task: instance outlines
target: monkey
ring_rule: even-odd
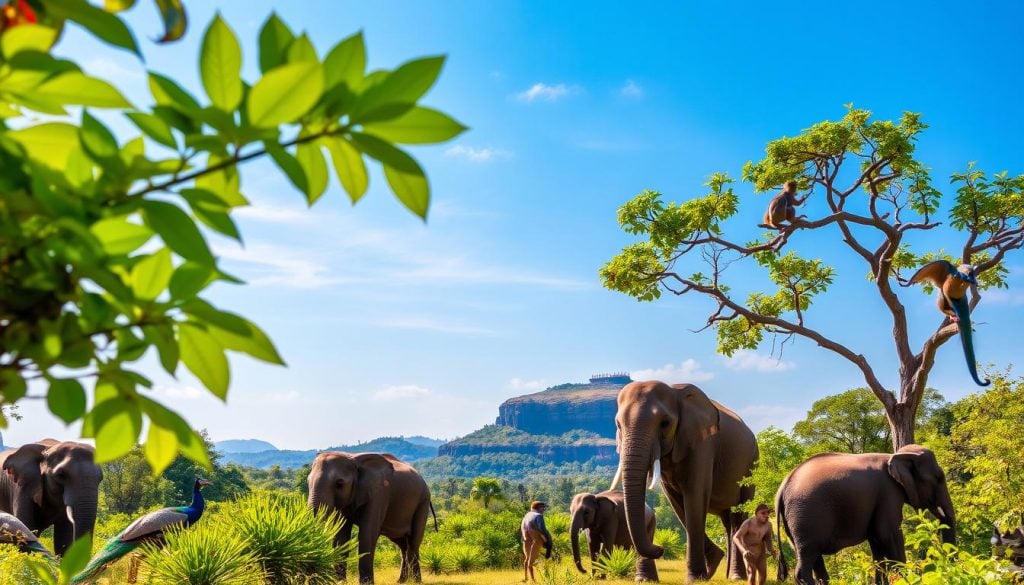
[[[939,291],[937,302],[939,310],[957,324],[968,369],[975,383],[981,386],[989,386],[990,380],[981,381],[977,374],[973,345],[969,303],[966,294],[971,285],[977,285],[976,266],[963,264],[958,267],[945,260],[936,260],[925,265],[918,270],[909,281],[909,285],[927,281],[934,285]]]
[[[796,196],[797,184],[796,180],[788,180],[781,192],[771,199],[763,217],[763,222],[759,227],[775,229],[781,229],[780,223],[785,220],[792,224],[806,216],[796,216],[796,207],[804,203],[810,194],[800,198]]]

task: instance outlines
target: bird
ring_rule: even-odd
[[[911,278],[908,284],[916,284],[927,280],[939,290],[937,305],[939,310],[948,316],[953,322],[957,323],[963,349],[969,372],[978,386],[989,386],[990,380],[981,381],[977,374],[973,346],[969,303],[966,295],[969,288],[977,285],[976,266],[966,264],[956,266],[945,260],[937,260],[922,266]]]
[[[4,512],[0,512],[0,543],[16,545],[23,552],[36,552],[41,554],[51,561],[56,562],[56,557],[42,544],[31,530],[15,516]]]
[[[71,579],[70,584],[88,583],[105,569],[108,565],[146,542],[162,543],[165,529],[176,525],[191,526],[202,517],[205,507],[205,501],[201,492],[202,488],[211,483],[197,476],[194,485],[192,501],[190,505],[164,508],[146,514],[136,519],[118,534],[110,539],[103,548],[88,564],[81,572]],[[134,575],[138,568],[134,566],[129,568],[129,582],[134,582]]]

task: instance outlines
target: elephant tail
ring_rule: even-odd
[[[967,364],[968,370],[975,383],[981,386],[987,386],[992,382],[987,378],[983,383],[978,376],[976,362],[973,345],[973,333],[971,325],[969,306],[966,297],[961,299],[952,299],[951,305],[958,318],[958,328],[964,354]]]
[[[428,505],[432,516],[435,528],[435,532],[439,532],[437,520],[436,513],[432,504],[432,501],[428,501]]]
[[[777,559],[777,572],[776,581],[783,582],[787,580],[789,571],[785,557],[783,543],[781,539],[781,533],[784,528],[787,535],[791,539],[790,533],[788,525],[786,525],[784,499],[782,496],[782,488],[781,486],[776,496],[776,505],[777,519],[776,528],[776,540],[778,548]],[[782,485],[785,486],[785,480]]]

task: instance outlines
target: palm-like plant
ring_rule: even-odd
[[[256,557],[247,549],[245,540],[222,522],[209,522],[196,526],[193,530],[172,529],[165,532],[166,546],[162,547],[152,543],[145,544],[142,549],[147,558],[145,582],[155,585],[259,585],[263,583],[263,575]]]
[[[495,478],[478,477],[474,479],[470,495],[472,499],[482,501],[485,508],[488,508],[491,502],[495,500],[502,501],[506,499],[500,480]]]
[[[609,550],[605,550],[603,554],[595,561],[594,566],[598,572],[606,575],[611,578],[624,579],[630,577],[635,570],[637,555],[635,550],[618,547],[614,547]]]

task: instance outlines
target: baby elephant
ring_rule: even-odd
[[[955,515],[943,472],[931,450],[917,445],[907,445],[891,455],[882,453],[852,454],[825,453],[812,457],[793,470],[782,483],[776,496],[777,522],[785,531],[797,553],[796,580],[798,584],[827,583],[828,577],[822,556],[868,540],[874,561],[906,562],[904,539],[901,529],[904,504],[930,511],[948,527],[942,534],[944,542],[955,543]],[[789,571],[781,553],[778,559],[778,580],[785,580]],[[887,582],[883,571],[876,572],[876,582],[880,585]]]
[[[581,493],[574,496],[570,509],[570,535],[574,560],[579,572],[586,573],[581,562],[579,546],[579,532],[586,529],[591,561],[596,561],[601,553],[609,550],[614,546],[630,549],[634,548],[627,528],[623,492],[609,490],[597,494],[591,493]],[[654,560],[638,556],[636,570],[636,581],[658,582],[658,575]],[[648,540],[652,540],[655,530],[655,513],[649,506],[645,506],[645,527]]]

